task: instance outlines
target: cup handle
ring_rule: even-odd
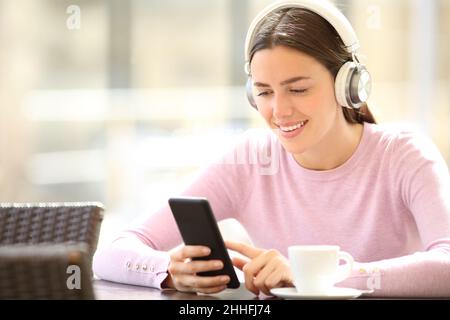
[[[336,282],[340,282],[346,279],[351,273],[353,269],[354,260],[352,256],[348,253],[344,251],[340,251],[338,254],[338,261],[343,260],[347,263],[346,264],[342,266],[338,266],[338,270]]]

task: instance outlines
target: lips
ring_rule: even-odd
[[[309,121],[310,120],[303,120],[305,121],[290,122],[277,125],[277,126],[279,130],[279,134],[282,138],[287,139],[292,139],[300,135]]]
[[[280,130],[284,132],[291,132],[303,127],[307,124],[308,120],[303,120],[305,121],[301,121],[294,123],[289,123],[277,125]]]

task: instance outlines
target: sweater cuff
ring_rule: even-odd
[[[349,277],[341,282],[337,283],[336,286],[339,287],[353,288],[355,289],[367,291],[371,294],[376,294],[377,290],[381,289],[382,269],[381,269],[372,263],[355,263],[352,271]]]
[[[157,251],[153,251],[151,255],[147,255],[129,258],[126,263],[127,274],[124,282],[127,283],[142,285],[159,289],[161,289],[161,285],[168,273],[168,267],[170,260],[170,256],[167,252]]]

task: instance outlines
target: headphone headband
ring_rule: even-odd
[[[266,16],[273,11],[285,8],[301,8],[309,10],[321,16],[331,24],[340,36],[348,52],[353,53],[359,48],[359,42],[355,32],[347,18],[330,2],[326,0],[292,0],[290,1],[279,1],[268,6],[261,11],[255,18],[251,24],[247,33],[245,44],[245,71],[249,76],[250,72],[250,44],[253,39],[255,31],[260,25]]]

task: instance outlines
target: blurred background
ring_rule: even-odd
[[[224,146],[249,128],[265,127],[257,113],[248,106],[244,91],[244,39],[249,24],[258,11],[272,1],[265,0],[78,0],[0,0],[0,202],[101,201],[106,205],[107,211],[102,236],[108,236],[129,222],[149,214],[165,203],[169,196],[181,190],[199,168],[211,158],[220,155]],[[368,66],[374,80],[373,91],[369,104],[379,123],[401,124],[419,129],[430,137],[450,165],[450,0],[340,0],[335,2],[352,23],[360,39],[362,59]]]

